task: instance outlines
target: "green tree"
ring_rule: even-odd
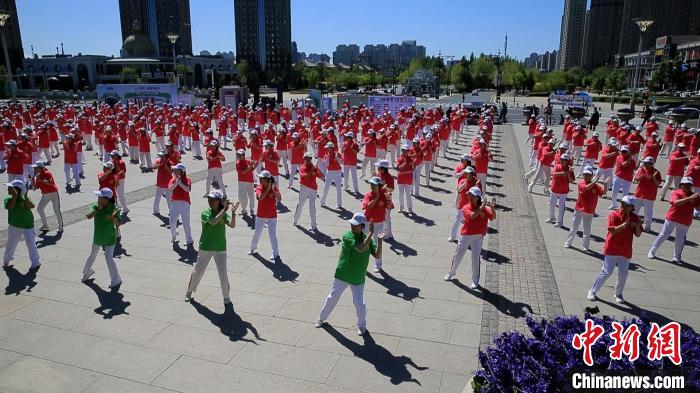
[[[120,82],[124,83],[131,82],[135,82],[138,80],[139,74],[137,69],[133,67],[132,67],[127,66],[123,67],[119,73],[120,81]]]
[[[490,87],[493,85],[497,70],[495,65],[491,59],[483,55],[471,62],[470,63],[469,70],[477,88]]]
[[[257,68],[246,60],[242,60],[238,65],[239,75],[239,79],[248,89],[253,95],[254,99],[254,104],[258,103],[260,99],[260,76]]]

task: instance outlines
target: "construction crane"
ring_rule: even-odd
[[[446,64],[448,60],[452,60],[456,57],[455,56],[449,55],[442,55],[440,50],[437,57],[442,58],[445,63]]]

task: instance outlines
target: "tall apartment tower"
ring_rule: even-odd
[[[236,47],[236,56],[238,62],[246,60],[258,67],[262,71],[287,71],[291,69],[291,57],[292,53],[291,36],[291,11],[290,0],[234,0]]]
[[[559,58],[557,64],[557,69],[565,69],[573,67],[580,67],[582,58],[584,32],[587,0],[565,0],[564,7],[564,11],[562,17],[560,39]]]
[[[10,14],[10,16],[4,27],[6,42],[8,49],[8,53],[13,75],[15,75],[17,68],[22,68],[24,55],[18,17],[15,0],[0,0],[0,9]],[[0,65],[5,67],[5,58],[4,51],[0,48]]]
[[[172,45],[167,36],[171,34],[178,34],[179,37],[175,44],[175,50],[178,55],[192,55],[192,44],[189,0],[119,0],[120,18],[122,37],[122,41],[132,34],[136,25],[150,40],[154,49],[154,55],[160,57],[170,57],[172,52]]]

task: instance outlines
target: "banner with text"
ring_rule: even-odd
[[[98,84],[96,88],[98,100],[103,101],[110,98],[125,102],[129,101],[146,102],[152,101],[154,104],[173,103],[177,102],[177,88],[175,84]]]
[[[411,96],[369,96],[368,101],[368,105],[377,116],[387,110],[393,115],[395,116],[401,108],[407,108],[416,103],[416,98]]]

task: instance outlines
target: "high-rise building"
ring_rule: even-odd
[[[24,55],[19,25],[19,19],[17,13],[16,4],[15,0],[0,0],[0,8],[11,15],[4,25],[4,30],[11,70],[13,75],[16,75],[17,68],[22,68]],[[4,50],[0,49],[0,65],[4,67],[6,66],[5,59]]]
[[[360,55],[360,50],[358,45],[354,44],[350,44],[346,45],[337,45],[336,49],[333,53],[333,65],[343,64],[348,66],[352,66],[357,63],[358,63]]]
[[[590,8],[586,19],[583,52],[583,60],[582,67],[588,71],[600,66],[613,65],[616,52],[617,54],[619,43],[616,37],[619,37],[622,24],[622,19],[624,0],[591,0]]]
[[[426,48],[421,45],[417,45],[415,40],[406,40],[399,44],[391,44],[388,46],[383,44],[373,45],[365,45],[360,58],[363,63],[371,67],[379,69],[387,69],[400,66],[407,66],[414,58],[424,58],[426,55]]]
[[[557,69],[565,69],[573,67],[580,67],[581,63],[587,0],[565,0],[564,5],[564,11],[562,16],[560,37],[559,58],[557,64]]]
[[[237,61],[246,60],[258,67],[261,71],[276,70],[290,70],[292,61],[291,28],[291,17],[290,0],[234,0],[236,45]]]
[[[175,44],[175,52],[179,55],[192,55],[192,45],[189,0],[119,0],[120,17],[122,37],[122,41],[133,34],[135,30],[140,31],[148,37],[153,46],[154,56],[163,57],[170,57],[173,49],[168,35],[175,34],[180,35]]]

